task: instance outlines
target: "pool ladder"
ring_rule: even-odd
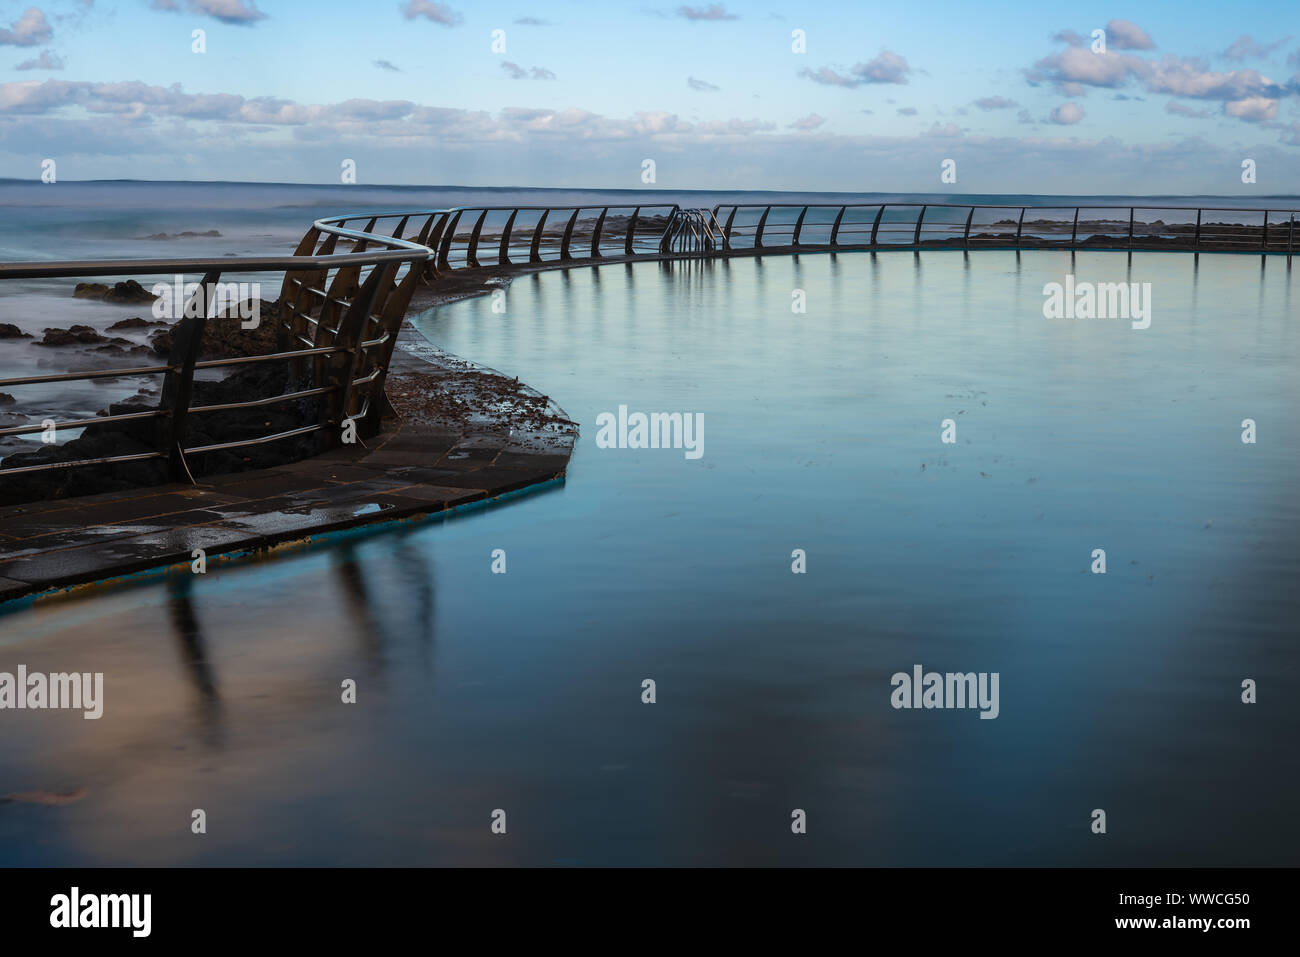
[[[730,249],[725,233],[710,209],[678,209],[668,224],[660,244],[660,252],[714,253]]]

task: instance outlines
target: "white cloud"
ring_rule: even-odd
[[[1067,102],[1053,109],[1047,121],[1059,125],[1073,125],[1079,123],[1085,116],[1083,109],[1073,102]]]
[[[833,85],[851,88],[866,84],[908,84],[907,75],[913,71],[905,58],[888,50],[883,51],[870,61],[857,63],[847,74],[830,67],[802,68],[797,75],[824,85]]]
[[[803,131],[809,131],[819,127],[826,123],[826,119],[814,112],[792,122],[788,127]]]
[[[37,57],[21,62],[13,68],[18,71],[37,70],[62,70],[65,65],[64,61],[50,50],[46,49]]]
[[[972,104],[981,110],[988,111],[1013,108],[1019,105],[1016,101],[998,95],[996,96],[984,97],[972,101]]]
[[[1155,45],[1151,37],[1142,29],[1133,22],[1122,19],[1111,19],[1106,26],[1106,38],[1108,47],[1119,49],[1146,50],[1153,49]]]
[[[429,0],[407,0],[406,4],[401,8],[405,18],[411,20],[420,17],[445,26],[454,26],[461,22],[462,18],[460,14],[443,4]]]
[[[32,46],[47,42],[52,38],[53,32],[42,11],[35,7],[28,7],[9,29],[0,28],[0,45]]]
[[[1224,112],[1231,116],[1250,122],[1262,122],[1275,120],[1278,112],[1278,100],[1261,97],[1250,97],[1239,100],[1226,102],[1224,106]]]
[[[699,7],[681,6],[677,8],[676,12],[678,16],[695,21],[714,21],[735,20],[739,19],[736,15],[730,14],[725,10],[725,4],[711,4],[707,7]]]

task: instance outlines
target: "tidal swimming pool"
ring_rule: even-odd
[[[885,252],[583,268],[517,278],[503,295],[442,306],[414,322],[440,348],[518,377],[557,400],[583,430],[564,485],[446,521],[277,560],[0,617],[0,670],[104,672],[104,717],[85,721],[78,712],[0,711],[0,794],[69,794],[52,807],[30,797],[0,805],[0,861],[13,864],[1079,864],[1216,865],[1300,863],[1297,646],[1300,434],[1296,320],[1284,262],[1251,257],[1059,252]],[[1088,282],[1150,282],[1151,321],[1044,318],[1044,287],[1069,275]],[[998,674],[997,718],[980,719],[980,709],[895,708],[893,675],[923,672]],[[699,450],[600,447],[598,418],[640,412],[700,416]],[[207,834],[191,834],[192,810],[206,811]],[[343,680],[356,680],[357,704],[340,702]],[[807,834],[791,833],[793,810],[807,812]],[[1241,702],[1245,679],[1258,683],[1258,704]],[[1091,833],[1094,809],[1106,811],[1107,834]],[[494,810],[506,811],[506,835],[491,832]],[[495,549],[505,550],[506,574],[492,573]]]

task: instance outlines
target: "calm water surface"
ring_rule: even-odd
[[[1283,261],[1236,256],[1088,253],[935,252],[771,257],[711,264],[611,266],[516,279],[502,315],[480,299],[419,316],[418,327],[440,347],[515,375],[558,400],[583,430],[564,486],[416,530],[0,617],[0,670],[105,671],[106,715],[6,711],[0,743],[0,792],[85,792],[66,807],[0,803],[0,859],[6,863],[309,864],[1300,864],[1297,653],[1300,428],[1295,307]],[[1072,271],[1079,280],[1152,282],[1153,322],[1044,319],[1042,287]],[[1000,673],[1000,714],[892,709],[890,675],[912,669]],[[704,413],[704,455],[596,447],[596,415],[624,404],[634,411]],[[808,811],[808,835],[790,834],[791,809]],[[207,811],[208,834],[189,834],[191,809]],[[1089,833],[1091,809],[1107,810],[1108,834]],[[358,704],[339,703],[340,681],[357,680]],[[1092,549],[1106,549],[1108,574],[1089,574]],[[1242,679],[1258,681],[1259,704],[1240,703]],[[508,835],[489,833],[495,808],[507,810]],[[508,574],[490,574],[494,548],[507,550]],[[1242,419],[1257,421],[1258,443],[1241,443]],[[641,703],[642,679],[657,681],[657,704]],[[794,548],[807,551],[807,574],[790,573]],[[956,444],[940,443],[941,420],[957,422]],[[793,290],[806,291],[807,313],[791,313]]]

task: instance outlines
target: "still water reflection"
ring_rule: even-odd
[[[0,860],[6,863],[563,864],[1295,864],[1300,859],[1297,631],[1297,337],[1286,270],[1253,257],[989,252],[779,257],[708,264],[612,266],[519,278],[501,315],[482,299],[439,309],[417,323],[441,347],[518,376],[559,401],[583,429],[566,485],[494,508],[321,551],[0,617],[0,671],[104,671],[106,706],[99,722],[66,712],[0,712],[0,793],[81,794],[58,807],[25,800],[0,804]],[[1042,287],[1073,271],[1079,280],[1152,282],[1153,324],[1042,318]],[[912,669],[1000,673],[1000,715],[890,708],[890,675]],[[704,453],[596,448],[596,416],[618,408],[704,414]],[[790,834],[791,809],[808,811],[808,835]],[[1107,810],[1109,834],[1088,832],[1093,808]],[[1259,704],[1240,703],[1242,679],[1259,682]],[[1107,550],[1107,574],[1089,574],[1093,548]],[[507,810],[508,835],[489,832],[495,808]],[[194,808],[206,810],[208,834],[189,833]],[[1241,443],[1242,419],[1258,422],[1259,442]],[[507,550],[507,574],[489,572],[495,548]],[[792,550],[806,550],[807,574],[790,573]],[[956,422],[956,444],[940,444],[941,420]],[[657,704],[641,703],[644,678],[657,682]],[[357,704],[340,702],[344,680],[357,682]],[[791,312],[795,289],[806,293],[807,313]]]

